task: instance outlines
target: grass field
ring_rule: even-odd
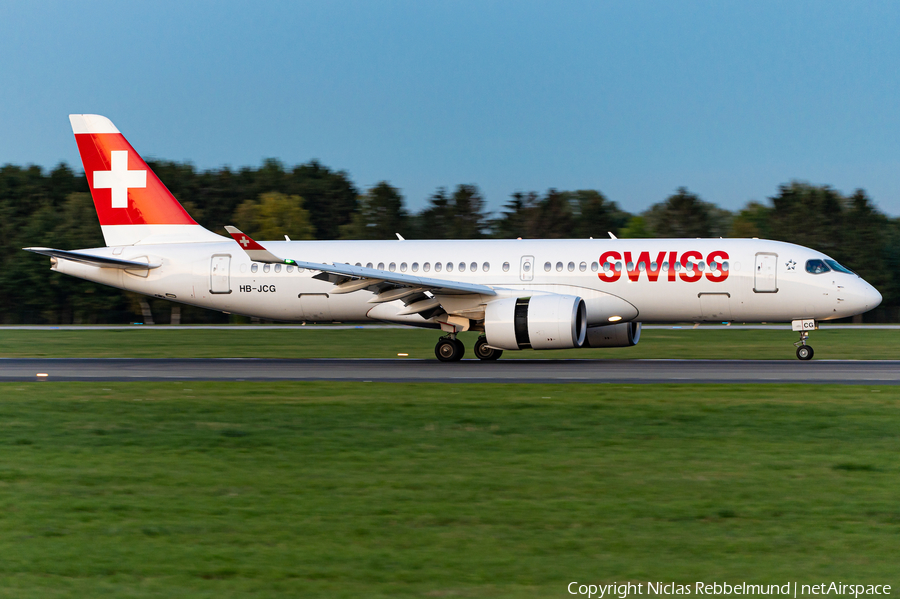
[[[897,549],[900,538],[900,387],[704,386],[529,385],[162,383],[0,383],[0,597],[17,597],[565,597],[569,581],[719,581],[764,583],[845,581],[900,585]]]
[[[237,329],[233,330],[157,329],[147,327],[121,330],[0,330],[0,357],[178,357],[189,358],[212,357],[343,358],[396,358],[398,353],[407,353],[412,358],[434,358],[433,348],[441,332],[416,329],[361,329],[337,330],[318,327],[291,329]],[[775,359],[796,360],[793,344],[799,335],[783,328],[768,330],[693,330],[689,329],[645,330],[637,347],[625,348],[505,352],[503,358],[579,358],[596,359],[675,358],[698,359]],[[809,338],[818,359],[900,359],[900,330],[864,330],[832,328],[813,332]],[[467,357],[473,357],[472,348],[477,337],[473,332],[460,335],[467,347]]]

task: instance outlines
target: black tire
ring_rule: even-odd
[[[812,347],[808,345],[802,345],[797,348],[797,358],[804,361],[807,361],[813,359],[814,351]]]
[[[438,360],[444,362],[448,362],[459,361],[462,357],[465,350],[464,346],[459,340],[451,339],[447,337],[440,338],[435,347],[435,354]]]
[[[453,361],[458,361],[462,359],[465,353],[465,347],[462,341],[457,338],[452,340],[455,344],[458,352]]]
[[[488,361],[493,361],[499,359],[503,352],[500,350],[494,349],[487,346],[487,342],[485,337],[480,337],[477,341],[473,349],[474,353],[478,359]]]

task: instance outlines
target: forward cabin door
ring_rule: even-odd
[[[520,277],[522,281],[532,281],[534,276],[533,268],[534,264],[533,265],[534,260],[533,256],[524,256],[521,258],[520,271]]]
[[[215,294],[227,294],[231,293],[230,282],[230,255],[214,255],[211,260],[210,281],[210,293]]]
[[[758,293],[774,293],[778,291],[777,282],[777,254],[771,253],[758,253],[756,256],[754,286],[754,291]]]

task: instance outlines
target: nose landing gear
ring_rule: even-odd
[[[814,351],[811,345],[807,345],[808,333],[807,331],[800,331],[800,340],[793,344],[797,347],[796,354],[798,359],[806,361],[813,359]]]
[[[452,334],[440,338],[435,347],[435,354],[438,360],[444,362],[460,361],[465,353],[465,348],[462,342],[456,338],[456,334]]]
[[[792,321],[792,330],[800,333],[800,339],[793,344],[797,347],[796,354],[798,359],[805,361],[812,360],[814,353],[813,348],[807,344],[808,336],[810,330],[815,330],[819,327],[815,319],[797,319]]]

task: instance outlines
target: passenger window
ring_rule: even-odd
[[[258,270],[258,265],[257,263],[253,263],[252,265],[251,263],[251,269],[250,269],[252,273],[256,273]]]
[[[705,270],[705,263],[702,261],[698,263],[698,265],[699,271],[702,272]]]
[[[289,273],[293,272],[293,266],[291,265],[287,265],[286,268],[286,272]]]
[[[361,267],[361,263],[358,262],[354,265],[357,267]]]
[[[552,269],[552,264],[549,262],[545,262],[544,269],[547,273],[548,272]]]
[[[502,266],[503,273],[504,272],[508,272],[510,268],[510,266],[509,262],[504,262]]]
[[[723,272],[727,272],[729,269],[729,265],[728,261],[724,261],[722,264],[721,269]]]
[[[413,262],[415,263],[412,263],[411,268],[412,272],[417,272],[419,267],[419,265],[417,262]]]
[[[370,262],[366,264],[366,268],[371,268],[369,269],[373,268],[373,264]]]
[[[829,272],[831,269],[827,266],[823,260],[815,259],[806,261],[806,272],[813,274],[821,274]]]
[[[423,264],[423,271],[425,272],[429,272],[430,270],[430,264],[431,263],[427,262]]]
[[[561,262],[557,262],[556,266],[556,270],[560,273],[563,269],[563,263]]]
[[[384,270],[384,263],[380,263],[382,262],[378,263],[377,268],[379,270]]]
[[[442,268],[442,264],[439,262],[435,264],[434,269],[435,267],[435,272],[441,272]]]
[[[632,271],[634,270],[634,263],[632,262],[628,262],[627,265],[627,270]]]
[[[278,274],[281,270],[281,264],[276,264],[274,268],[274,272]]]
[[[401,272],[405,272],[407,269],[407,263],[403,262],[400,266],[400,270]]]
[[[567,268],[569,272],[573,272],[575,269],[575,263],[570,261],[567,266]]]
[[[484,272],[488,272],[490,269],[490,265],[488,262],[484,262],[482,268]]]
[[[452,262],[448,262],[446,265],[446,271],[448,272],[452,272],[453,270],[453,264]]]
[[[263,271],[264,273],[268,273],[270,270],[270,264],[265,264],[263,267]]]
[[[396,263],[392,262],[389,265],[389,271],[391,272],[395,272],[396,268]]]
[[[599,270],[599,266],[598,262],[592,262],[591,266],[591,270],[592,272],[596,272]]]
[[[662,269],[664,272],[668,271],[669,267],[669,265],[667,261],[664,261],[662,265]]]
[[[581,262],[579,266],[579,270],[582,272],[585,272],[587,268],[587,266],[586,262]]]
[[[638,270],[643,273],[646,269],[646,263],[642,261],[643,262],[639,262],[638,266]]]
[[[470,270],[474,272],[475,271],[477,271],[477,268],[478,266],[476,262],[472,262],[470,265]]]
[[[465,272],[466,268],[466,264],[464,262],[460,262],[458,268],[459,272]]]
[[[297,272],[300,273],[306,272],[305,271],[305,269],[301,267],[298,266],[297,268]]]

